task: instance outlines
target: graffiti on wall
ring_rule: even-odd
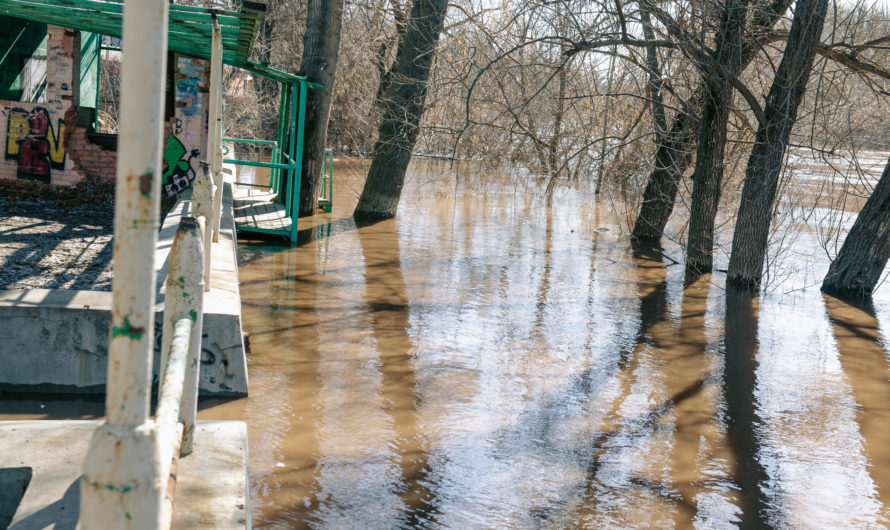
[[[17,160],[17,178],[50,183],[52,169],[63,169],[65,162],[65,150],[64,146],[65,122],[59,119],[56,129],[52,128],[49,111],[42,107],[37,107],[29,111],[21,108],[7,108],[7,138],[4,158]]]
[[[176,97],[178,113],[184,116],[193,116],[202,114],[202,98],[200,94],[200,88],[205,82],[205,68],[204,64],[192,58],[179,56],[177,61],[178,71],[176,85]]]
[[[165,194],[172,196],[179,194],[190,187],[195,178],[200,156],[206,142],[206,135],[203,117],[206,109],[207,97],[207,61],[189,57],[176,55],[174,85],[176,107],[174,116],[170,118],[170,135],[166,141],[163,157],[164,169],[162,179]]]
[[[200,154],[199,149],[194,149],[189,153],[184,144],[174,135],[168,137],[162,159],[163,167],[162,182],[166,195],[176,195],[190,187],[195,178],[196,174],[193,162]]]

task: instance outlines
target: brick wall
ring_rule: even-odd
[[[73,185],[82,180],[83,175],[74,170],[74,165],[65,148],[66,123],[64,117],[67,110],[77,102],[79,86],[79,58],[80,51],[79,32],[49,25],[47,45],[45,102],[29,103],[10,101],[0,101],[0,136],[4,152],[0,160],[0,179],[11,179],[40,182],[55,185]]]
[[[72,170],[82,177],[87,177],[111,180],[115,179],[117,157],[116,146],[104,146],[94,142],[90,137],[92,126],[93,109],[71,106],[65,114],[65,123],[69,124],[66,129],[65,144],[66,151],[73,164]]]

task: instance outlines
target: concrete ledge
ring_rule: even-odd
[[[0,290],[0,366],[0,391],[80,393],[104,393],[107,368],[107,353],[112,292],[33,289],[23,290]],[[237,249],[232,207],[231,183],[224,185],[223,210],[219,242],[212,245],[211,291],[205,294],[204,341],[202,348],[200,389],[202,395],[227,396],[243,396],[247,394],[247,368],[241,321],[241,309],[237,269]],[[157,382],[161,339],[161,316],[170,247],[181,217],[191,210],[190,196],[185,194],[166,218],[160,234],[155,258],[158,288],[155,324],[155,346],[154,377]]]
[[[49,527],[74,528],[79,515],[80,490],[79,485],[83,464],[93,433],[102,421],[58,421],[43,420],[0,422],[0,470],[15,468],[31,468],[32,477],[23,497],[12,518],[10,530],[35,530]],[[246,423],[238,421],[198,421],[195,439],[195,452],[179,461],[172,528],[186,529],[201,528],[228,529],[250,528],[247,465],[248,460]]]

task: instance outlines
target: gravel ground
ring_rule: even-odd
[[[81,204],[64,204],[72,202],[31,197],[0,197],[0,289],[37,288],[111,291],[112,265],[113,205],[107,200]]]

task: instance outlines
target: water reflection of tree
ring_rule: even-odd
[[[826,308],[838,349],[842,368],[850,383],[858,407],[857,420],[865,451],[871,465],[869,471],[878,488],[878,496],[883,503],[883,516],[888,517],[887,500],[890,494],[890,431],[886,428],[890,422],[890,389],[888,383],[888,371],[887,352],[874,308],[869,301],[856,306],[830,296],[824,296]]]
[[[769,478],[763,463],[759,460],[760,441],[758,434],[760,419],[757,412],[757,399],[755,393],[758,344],[758,328],[757,299],[741,290],[727,288],[726,296],[724,371],[723,382],[729,444],[734,456],[735,468],[734,472],[735,482],[739,490],[741,513],[740,528],[769,527],[766,512],[767,500],[763,489]]]
[[[395,486],[406,507],[405,515],[399,526],[414,527],[431,522],[435,517],[433,495],[428,486],[428,466],[424,443],[419,427],[417,405],[421,398],[417,392],[418,383],[414,370],[413,344],[408,332],[410,327],[408,298],[401,268],[399,238],[392,221],[357,226],[365,267],[365,300],[370,314],[380,362],[379,369],[382,376],[381,394],[384,410],[392,417],[395,439],[391,442],[400,456],[401,482]]]

